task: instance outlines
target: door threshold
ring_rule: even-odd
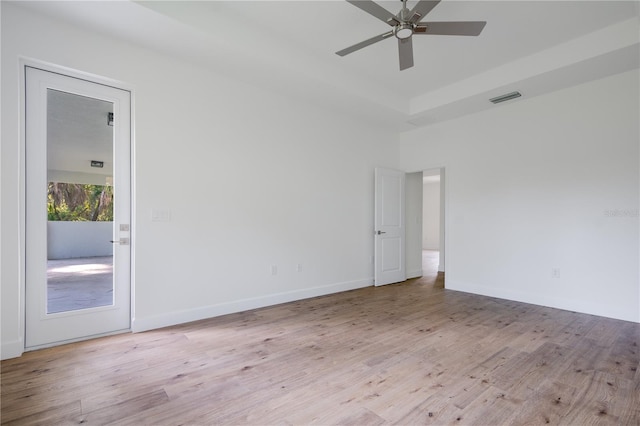
[[[99,334],[72,339],[56,342],[47,343],[47,344],[33,346],[29,347],[25,347],[24,352],[29,352],[48,348],[55,347],[78,342],[97,339],[114,335],[130,333],[133,331],[129,328],[129,329],[118,330]]]

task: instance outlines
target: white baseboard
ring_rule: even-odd
[[[640,323],[640,321],[633,312],[621,312],[620,306],[611,306],[584,301],[549,297],[544,295],[525,293],[509,290],[484,286],[478,284],[447,279],[445,287],[449,290],[453,290],[525,303],[548,307],[582,313],[638,323]]]
[[[185,310],[169,312],[165,314],[133,319],[132,324],[132,331],[135,333],[209,318],[234,313],[315,297],[366,287],[373,285],[373,278],[339,283],[287,292],[277,293],[260,297],[244,299]]]
[[[19,339],[15,340],[6,342],[4,340],[1,344],[1,350],[0,359],[5,360],[7,359],[20,357],[24,351],[24,343],[23,339]]]
[[[415,269],[417,270],[407,271],[406,274],[406,278],[409,279],[415,278],[423,276],[423,270],[421,269]]]

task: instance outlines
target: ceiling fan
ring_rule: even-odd
[[[371,0],[345,0],[350,3],[384,22],[393,28],[389,31],[361,42],[337,52],[338,56],[344,56],[394,35],[398,40],[400,71],[414,66],[412,40],[412,35],[447,35],[478,36],[486,25],[486,21],[424,22],[420,22],[441,0],[420,0],[410,11],[406,6],[406,0],[402,0],[402,9],[395,15]]]

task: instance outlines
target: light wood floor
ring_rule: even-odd
[[[472,425],[521,424],[593,424],[640,425],[640,325],[598,317],[445,290],[433,275],[396,285],[364,289],[267,308],[144,333],[121,335],[28,353],[20,358],[1,362],[1,412],[3,424],[87,424],[160,425],[197,424],[468,424]]]

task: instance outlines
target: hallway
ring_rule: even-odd
[[[436,288],[444,288],[444,273],[438,273],[439,257],[439,251],[435,250],[422,250],[422,265],[423,277],[417,278],[421,283],[428,284],[432,284]]]

